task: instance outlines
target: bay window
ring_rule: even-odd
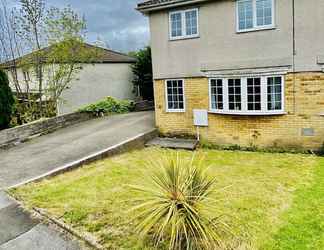
[[[211,79],[210,83],[211,99],[211,107],[212,109],[223,110],[224,105],[223,102],[223,80],[221,79]]]
[[[274,28],[274,0],[237,0],[237,31],[240,32],[256,30],[261,29]]]
[[[241,79],[228,79],[228,105],[229,110],[241,110],[242,108],[241,88]]]
[[[284,76],[252,76],[250,77],[224,78],[213,78],[209,80],[210,90],[210,110],[211,112],[227,114],[250,115],[284,114]]]
[[[267,80],[267,88],[268,110],[281,110],[282,108],[282,78],[280,77],[268,77]]]
[[[247,78],[247,102],[248,110],[251,111],[256,110],[260,111],[261,109],[261,78],[257,77],[259,78]]]

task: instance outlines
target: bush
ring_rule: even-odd
[[[134,110],[134,106],[133,102],[125,100],[117,100],[112,97],[106,97],[106,98],[97,102],[93,104],[91,104],[79,110],[81,112],[87,112],[92,113],[96,115],[98,115],[105,114],[103,115],[112,114],[119,114],[126,113],[130,112]]]
[[[174,154],[169,158],[159,161],[155,159],[153,165],[154,172],[148,179],[150,182],[145,186],[131,186],[132,190],[142,193],[142,197],[139,201],[140,204],[133,208],[131,212],[135,212],[135,221],[137,232],[141,237],[153,236],[154,243],[158,247],[161,241],[168,242],[169,249],[218,249],[224,247],[223,241],[223,237],[230,232],[229,227],[221,221],[221,215],[217,213],[213,205],[212,195],[214,190],[215,178],[211,178],[202,166],[202,161],[196,161],[194,158],[190,159],[181,159],[178,154]]]
[[[5,129],[9,127],[14,106],[14,99],[13,94],[10,88],[9,83],[8,77],[4,71],[0,70],[0,129]]]

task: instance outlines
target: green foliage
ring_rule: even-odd
[[[118,114],[127,113],[133,111],[134,107],[134,105],[131,101],[123,100],[117,100],[112,97],[106,97],[106,98],[97,102],[93,104],[91,104],[79,110],[81,112],[87,112],[92,113],[96,115],[103,114],[112,114],[116,113]]]
[[[45,19],[47,39],[49,44],[54,44],[62,42],[62,41],[77,40],[80,42],[84,42],[85,37],[86,23],[85,18],[81,16],[72,9],[70,5],[62,9],[60,9],[55,7],[51,7],[48,11]]]
[[[318,151],[317,154],[320,156],[324,156],[324,142],[321,147]]]
[[[136,90],[139,86],[140,94],[144,100],[154,100],[153,85],[152,60],[151,55],[151,47],[147,47],[137,52],[130,54],[136,57],[137,61],[132,67],[133,72],[135,76],[133,83]]]
[[[9,81],[7,76],[5,72],[1,70],[0,71],[0,129],[4,129],[8,128],[11,120],[11,116],[13,111],[14,105],[14,99],[13,94],[9,86]]]
[[[224,247],[223,238],[230,231],[228,226],[220,220],[220,216],[215,210],[213,206],[214,202],[211,198],[214,192],[214,186],[216,179],[207,174],[206,169],[202,165],[202,161],[196,161],[194,156],[188,160],[180,157],[178,153],[170,156],[160,161],[155,160],[152,164],[151,168],[155,169],[149,179],[150,183],[145,186],[131,186],[134,190],[142,193],[142,199],[139,199],[140,204],[134,207],[131,211],[137,213],[135,217],[136,229],[139,234],[143,237],[153,235],[153,239],[156,246],[164,240],[169,241],[169,250],[178,249],[215,249],[220,247]]]
[[[236,144],[228,145],[220,145],[212,143],[206,140],[202,139],[200,142],[200,148],[207,149],[219,150],[234,151],[241,151],[254,152],[275,153],[285,153],[306,154],[312,154],[315,152],[301,148],[297,148],[281,147],[277,146],[267,147],[261,148],[254,145],[248,146],[241,146]],[[316,152],[319,155],[324,154],[324,143],[323,145],[323,149],[320,149],[320,151]]]

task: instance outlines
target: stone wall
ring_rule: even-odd
[[[84,113],[73,113],[64,115],[53,118],[37,121],[27,124],[13,128],[0,131],[0,148],[8,147],[25,141],[33,137],[40,135],[49,133],[61,128],[76,124],[93,118],[92,114]]]
[[[209,113],[209,126],[205,128],[201,128],[201,134],[202,138],[210,142],[221,145],[234,145],[247,146],[270,147],[300,148],[316,150],[321,147],[324,141],[324,73],[298,73],[285,75],[285,107],[286,115],[259,116],[250,116],[228,115]],[[186,78],[185,83],[186,112],[182,113],[170,113],[166,112],[165,97],[165,84],[164,80],[155,80],[156,123],[161,133],[167,135],[187,135],[194,136],[196,132],[193,122],[193,109],[209,109],[209,101],[208,78]]]

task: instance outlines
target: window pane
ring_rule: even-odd
[[[197,22],[197,11],[195,10],[191,11],[189,11],[185,12],[186,24],[186,35],[190,36],[192,35],[196,35],[198,33]]]
[[[282,78],[280,77],[271,77],[267,78],[267,88],[268,92],[267,94],[268,100],[268,110],[281,110],[283,109],[282,104]]]
[[[174,37],[182,36],[182,17],[181,13],[172,13],[171,16],[171,36]]]
[[[238,14],[239,30],[243,30],[253,28],[253,4],[252,0],[239,0],[238,3]]]
[[[248,78],[247,80],[247,84],[248,102],[248,110],[251,111],[260,111],[261,109],[261,78]]]
[[[181,80],[169,80],[171,81],[167,81],[166,86],[167,84],[167,97],[168,109],[171,110],[173,109],[178,110],[183,110],[184,108],[184,104],[183,85],[183,81]]]
[[[229,108],[231,110],[241,110],[242,106],[241,99],[241,79],[228,79],[228,90]]]
[[[223,80],[221,79],[212,79],[210,83],[211,91],[211,108],[214,109],[221,110],[224,108],[223,101]]]
[[[270,25],[272,24],[272,11],[273,13],[272,6],[272,1],[274,0],[256,0],[256,10],[257,26],[261,26]]]

